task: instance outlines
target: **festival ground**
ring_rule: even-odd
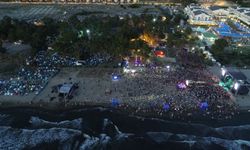
[[[203,116],[213,119],[231,119],[238,111],[237,106],[229,93],[227,93],[215,83],[218,81],[211,73],[204,69],[187,69],[176,66],[171,66],[171,68],[148,68],[146,67],[138,68],[135,74],[125,74],[122,69],[106,68],[63,68],[57,75],[52,78],[42,92],[38,95],[32,94],[25,96],[1,96],[1,107],[20,106],[42,107],[54,109],[59,109],[77,107],[82,107],[98,105],[118,108],[132,114],[150,114],[156,116],[168,117],[174,119],[178,119],[193,118]],[[58,97],[58,93],[52,91],[52,87],[56,86],[59,84],[70,83],[70,82],[79,84],[79,88],[75,91],[73,99],[67,100]],[[196,82],[191,84],[187,88],[181,89],[177,88],[177,84],[188,80]],[[112,80],[112,73],[118,74],[122,75],[120,79],[116,81]]]

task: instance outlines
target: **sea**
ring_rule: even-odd
[[[14,108],[5,108],[0,110],[0,150],[250,150],[250,112],[242,112],[231,120],[218,120],[200,119],[188,121],[172,120],[162,118],[142,117],[119,112],[115,109],[106,107],[89,107],[64,110],[50,110],[39,108],[31,108],[18,107]]]

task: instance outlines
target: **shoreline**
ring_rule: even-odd
[[[246,125],[250,124],[250,113],[247,111],[239,111],[239,113],[229,119],[215,119],[209,118],[205,116],[198,116],[190,118],[171,118],[167,115],[163,116],[157,115],[159,114],[147,113],[140,112],[138,113],[133,113],[129,112],[129,110],[118,108],[114,108],[108,105],[103,105],[99,104],[99,105],[93,103],[91,104],[86,104],[81,106],[69,105],[66,107],[57,107],[60,105],[48,105],[51,107],[46,107],[46,105],[38,106],[39,105],[30,104],[14,105],[10,105],[6,106],[1,103],[0,108],[1,108],[0,112],[0,116],[2,114],[13,114],[17,113],[17,114],[21,113],[28,114],[32,116],[50,116],[50,114],[54,116],[60,116],[61,114],[74,113],[84,112],[89,114],[90,115],[94,112],[98,112],[102,114],[103,114],[103,116],[108,118],[111,117],[120,117],[125,118],[127,117],[132,119],[135,118],[139,119],[143,121],[146,120],[150,121],[151,120],[158,120],[163,122],[167,121],[168,122],[180,123],[205,125],[209,127],[214,127],[214,128],[218,127],[227,126],[237,126]]]
[[[102,101],[95,101],[97,100],[89,101],[77,99],[77,100],[72,99],[74,100],[59,101],[53,101],[41,99],[37,99],[36,95],[29,97],[24,96],[22,100],[16,100],[15,96],[3,96],[4,95],[0,96],[0,106],[1,110],[3,108],[27,107],[38,108],[42,108],[50,110],[65,110],[77,108],[81,108],[95,106],[105,107],[109,108],[113,108],[111,105],[111,101],[105,100],[101,102]],[[238,109],[236,109],[240,112],[250,112],[250,105],[246,105],[242,106],[238,105]],[[234,98],[234,103],[238,104],[237,100],[235,99]]]
[[[106,108],[122,114],[139,116],[140,117],[150,117],[162,119],[166,120],[183,121],[198,120],[230,120],[237,117],[237,112],[244,113],[248,113],[250,109],[250,106],[246,107],[238,106],[236,112],[229,111],[225,116],[221,115],[218,116],[214,114],[217,113],[216,108],[211,109],[206,112],[197,111],[196,109],[193,111],[185,111],[185,107],[178,112],[174,109],[164,111],[160,104],[156,105],[156,109],[152,109],[150,103],[152,101],[157,100],[156,96],[160,99],[159,95],[148,95],[147,97],[141,96],[144,94],[137,95],[133,95],[130,97],[126,97],[130,95],[124,95],[123,90],[117,90],[116,87],[121,87],[121,89],[125,89],[129,87],[123,87],[123,86],[127,78],[125,78],[119,82],[111,82],[109,74],[118,70],[102,69],[98,69],[98,71],[95,69],[80,69],[64,68],[55,76],[50,79],[44,89],[38,95],[32,94],[21,96],[16,95],[10,96],[0,96],[0,108],[4,109],[19,108],[27,108],[40,109],[57,112],[61,112],[70,110],[75,109],[82,109],[86,108],[97,107]],[[76,91],[74,99],[70,100],[62,100],[58,98],[57,93],[52,93],[50,88],[60,83],[67,83],[68,76],[72,78],[71,82],[78,82],[80,88]],[[111,99],[121,97],[121,105],[112,106]],[[165,88],[170,90],[168,91],[163,91],[166,93],[172,94],[171,91],[177,92],[174,86],[171,83]],[[105,94],[107,89],[111,89],[116,92],[114,92],[110,95]],[[232,103],[237,103],[235,99],[230,99]],[[136,87],[136,85],[131,82],[132,87]],[[99,72],[97,77],[95,72]],[[162,93],[161,91],[157,91],[155,92]],[[150,91],[153,93],[155,91]],[[147,109],[142,109],[145,107]]]
[[[158,118],[164,118],[167,116],[161,116],[158,114],[151,112],[144,112],[146,113],[140,112],[133,112],[129,113],[129,110],[124,109],[120,107],[116,108],[111,106],[111,104],[106,102],[101,103],[99,102],[85,102],[87,101],[79,102],[67,102],[65,106],[64,102],[43,102],[45,101],[37,102],[18,102],[20,103],[12,102],[1,102],[0,100],[0,109],[4,110],[7,109],[23,108],[40,109],[57,112],[63,111],[67,111],[77,109],[96,108],[100,107],[103,108],[112,110],[116,111],[120,113],[131,115],[135,115],[145,117],[153,117],[151,116]],[[250,111],[250,106],[241,107],[239,106],[237,110],[238,110],[239,113],[249,113]],[[132,106],[128,107],[133,109],[133,107]]]

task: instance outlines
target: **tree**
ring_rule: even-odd
[[[2,48],[2,44],[3,44],[1,40],[0,41],[0,53],[6,53],[7,50],[3,47]]]
[[[188,35],[192,34],[192,28],[191,27],[187,27],[185,30],[185,34]]]
[[[45,49],[47,47],[46,44],[46,40],[44,36],[40,33],[38,32],[36,32],[32,34],[30,43],[33,49],[40,50]]]
[[[4,16],[0,23],[0,38],[3,39],[7,39],[9,30],[12,28],[11,21],[12,21],[10,17],[5,16],[5,18]]]
[[[228,46],[228,42],[224,39],[217,39],[216,41],[215,39],[215,43],[212,45],[211,49],[212,53],[216,54],[220,54],[224,52],[224,48]]]
[[[50,36],[58,34],[58,29],[59,27],[57,22],[55,22],[55,20],[51,18],[46,18],[48,17],[42,19],[43,23],[44,21],[45,27],[45,31],[48,37],[49,36]]]
[[[10,29],[8,35],[8,39],[11,41],[16,41],[17,39],[16,30],[14,29]]]
[[[173,34],[168,34],[167,39],[167,45],[171,47],[174,45],[175,37]]]
[[[72,55],[76,54],[74,50],[74,47],[78,47],[77,42],[77,34],[75,32],[68,30],[70,31],[66,31],[62,33],[61,34],[55,43],[54,42],[53,48],[57,51],[63,54],[68,54]]]
[[[187,17],[183,14],[185,13],[181,12],[175,15],[173,20],[175,25],[179,25],[181,21],[181,20],[186,21],[187,19]]]

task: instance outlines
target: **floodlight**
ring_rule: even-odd
[[[123,70],[124,73],[128,73],[129,71],[130,70],[124,67]]]
[[[237,81],[234,85],[234,90],[238,91],[237,90],[239,89],[240,85]]]
[[[226,69],[225,68],[221,68],[222,77],[223,76],[224,76],[226,72]]]
[[[90,32],[89,28],[88,30],[87,28],[86,33],[89,34]]]

